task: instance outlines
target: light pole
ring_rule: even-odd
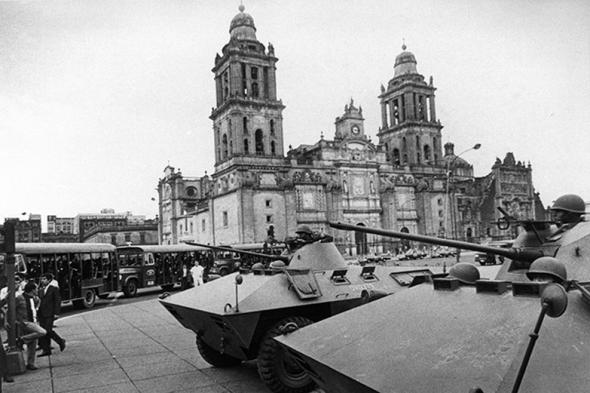
[[[451,160],[447,160],[446,165],[446,176],[447,180],[446,184],[445,197],[444,213],[445,223],[445,227],[449,220],[448,214],[448,210],[450,206],[449,196],[450,184],[453,173],[453,165],[456,160],[462,155],[472,150],[477,150],[481,147],[481,143],[477,143],[473,146],[465,150],[457,155]],[[454,218],[451,221],[451,237],[455,237],[456,235]],[[457,251],[457,258],[459,258],[459,254]]]

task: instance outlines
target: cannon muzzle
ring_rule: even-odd
[[[374,234],[386,237],[390,237],[415,241],[431,244],[469,250],[479,252],[483,252],[503,256],[515,260],[531,262],[538,258],[543,256],[542,250],[528,250],[513,248],[504,248],[487,246],[461,241],[422,235],[394,231],[381,229],[371,228],[350,224],[329,222],[329,225],[336,229],[347,230]]]
[[[239,254],[248,255],[268,259],[275,260],[279,260],[288,263],[290,259],[289,257],[282,255],[276,255],[261,253],[250,251],[242,250],[238,248],[208,245],[194,242],[188,242],[187,240],[186,244],[191,245],[208,248],[213,250],[229,252],[233,252]]]

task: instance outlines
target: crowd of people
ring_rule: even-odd
[[[23,275],[17,273],[14,278],[15,284],[15,322],[16,349],[22,351],[26,349],[25,366],[27,370],[33,371],[38,369],[35,363],[37,357],[51,356],[53,347],[51,345],[52,340],[56,343],[61,351],[66,349],[66,340],[59,336],[54,329],[54,322],[59,316],[61,304],[61,298],[58,284],[52,273],[46,273],[41,276],[39,288],[35,281],[27,281]],[[8,291],[6,277],[1,277],[0,301],[2,325],[3,330],[7,332],[12,328],[8,323],[7,313]],[[13,378],[9,372],[6,351],[2,342],[0,344],[0,374],[3,382],[13,382]]]

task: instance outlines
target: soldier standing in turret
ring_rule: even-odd
[[[552,234],[548,240],[557,240],[562,233],[574,227],[579,222],[583,221],[583,214],[585,214],[585,208],[586,208],[584,200],[580,196],[573,194],[566,194],[554,201],[553,205],[550,209],[552,213],[552,218],[559,226],[556,232]]]

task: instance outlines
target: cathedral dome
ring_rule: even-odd
[[[403,52],[399,54],[396,58],[394,68],[394,78],[405,74],[417,74],[417,67],[416,69],[417,62],[413,53],[406,51],[406,46],[405,44],[402,46]]]
[[[250,14],[244,12],[245,8],[242,4],[239,7],[240,14],[239,12],[232,20],[230,24],[230,30],[229,30],[231,37],[236,39],[243,40],[256,40],[256,34],[255,36],[256,29],[253,18]]]
[[[454,150],[454,143],[447,142],[444,146],[444,157],[445,165],[452,168],[457,167],[469,168],[472,166],[468,162],[459,156],[455,155]]]

